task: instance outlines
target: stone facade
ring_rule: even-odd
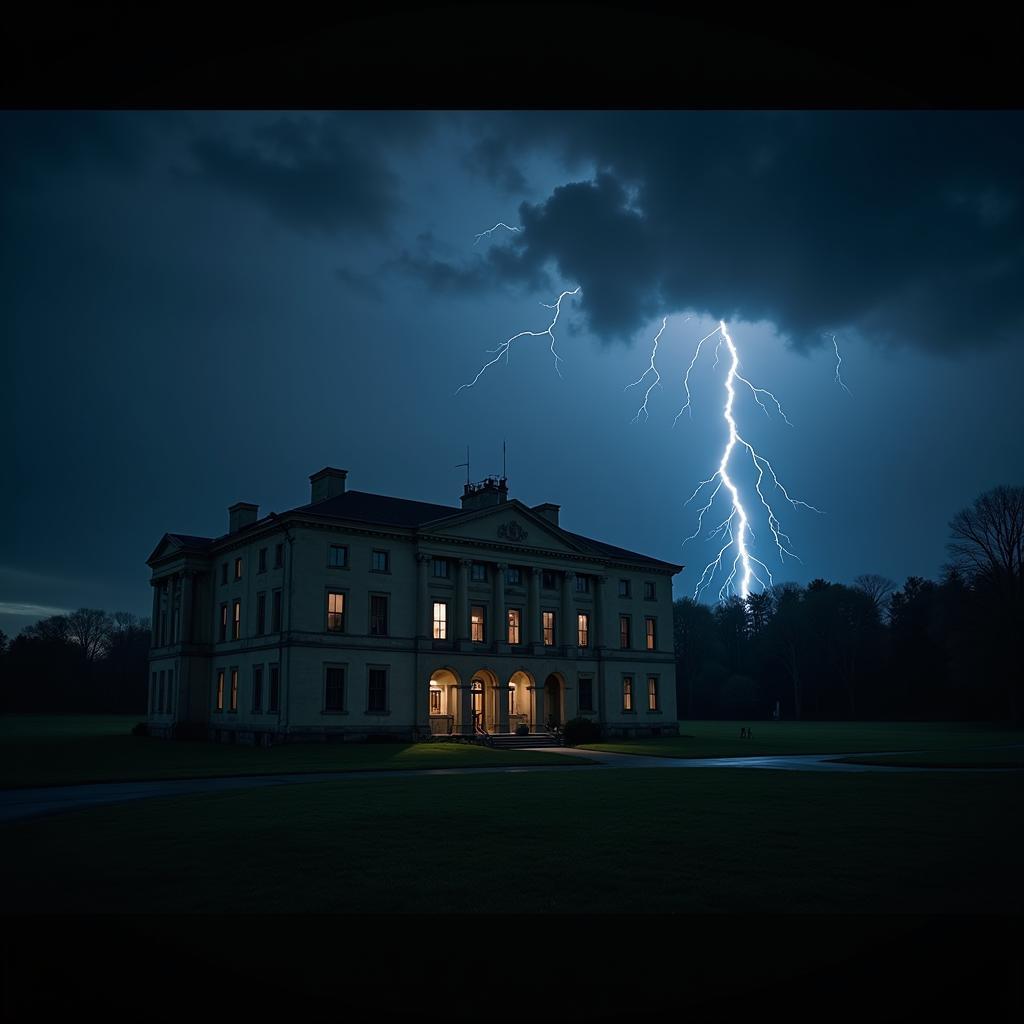
[[[671,577],[682,568],[572,534],[560,527],[558,505],[529,506],[508,497],[504,479],[467,486],[459,509],[346,490],[346,471],[326,469],[311,477],[313,500],[306,506],[260,518],[256,506],[240,502],[229,509],[229,532],[217,539],[166,534],[149,559],[153,588],[153,634],[148,722],[153,734],[257,742],[314,738],[361,739],[373,733],[418,737],[507,733],[524,724],[533,733],[578,716],[596,720],[606,735],[676,734]]]

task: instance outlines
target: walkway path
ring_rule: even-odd
[[[85,784],[57,787],[40,787],[0,790],[0,824],[56,813],[147,798],[213,793],[272,786],[334,781],[481,774],[502,774],[553,771],[598,771],[604,768],[744,768],[782,770],[844,772],[1013,771],[1018,769],[922,768],[898,766],[841,763],[835,759],[879,754],[831,754],[687,759],[646,756],[571,748],[548,748],[537,749],[583,759],[592,763],[402,770],[348,771]]]

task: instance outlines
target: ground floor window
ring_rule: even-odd
[[[217,675],[216,702],[216,710],[221,713],[224,709],[225,670],[219,669]]]
[[[631,676],[624,676],[622,686],[623,694],[622,698],[623,702],[622,706],[624,711],[628,712],[633,710],[632,699],[632,690],[633,680]]]
[[[368,695],[367,710],[371,713],[379,713],[387,711],[387,670],[383,668],[369,668],[368,673]]]
[[[269,666],[269,678],[268,701],[267,709],[268,713],[279,713],[280,677],[279,664],[275,663]]]
[[[230,671],[231,679],[230,702],[229,710],[236,713],[238,709],[238,682],[239,670],[233,667]]]
[[[593,679],[588,677],[579,678],[578,705],[580,711],[593,711]]]
[[[262,712],[263,688],[263,665],[257,665],[253,667],[252,686],[252,692],[253,696],[252,707],[253,712],[258,713]]]
[[[328,712],[340,712],[344,710],[344,699],[345,671],[343,667],[335,666],[327,666],[325,671],[324,710]]]
[[[651,676],[647,679],[648,693],[648,705],[650,711],[658,711],[658,682],[657,677]]]
[[[441,712],[441,689],[430,689],[430,714],[435,715],[439,715]]]

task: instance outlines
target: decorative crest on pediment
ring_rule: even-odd
[[[497,530],[497,536],[514,542],[523,542],[528,536],[528,531],[513,519],[500,525]]]

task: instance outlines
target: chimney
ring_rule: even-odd
[[[346,485],[347,470],[326,467],[320,471],[310,476],[311,488],[311,503],[314,504],[345,493]]]
[[[507,478],[489,477],[478,483],[467,483],[464,487],[464,492],[461,498],[461,506],[463,510],[473,510],[505,503],[508,498]]]
[[[258,518],[258,505],[245,502],[238,502],[228,508],[229,516],[229,533],[234,533],[256,522]]]
[[[536,506],[532,507],[533,511],[557,526],[559,525],[559,516],[560,506],[552,503],[543,503]]]

